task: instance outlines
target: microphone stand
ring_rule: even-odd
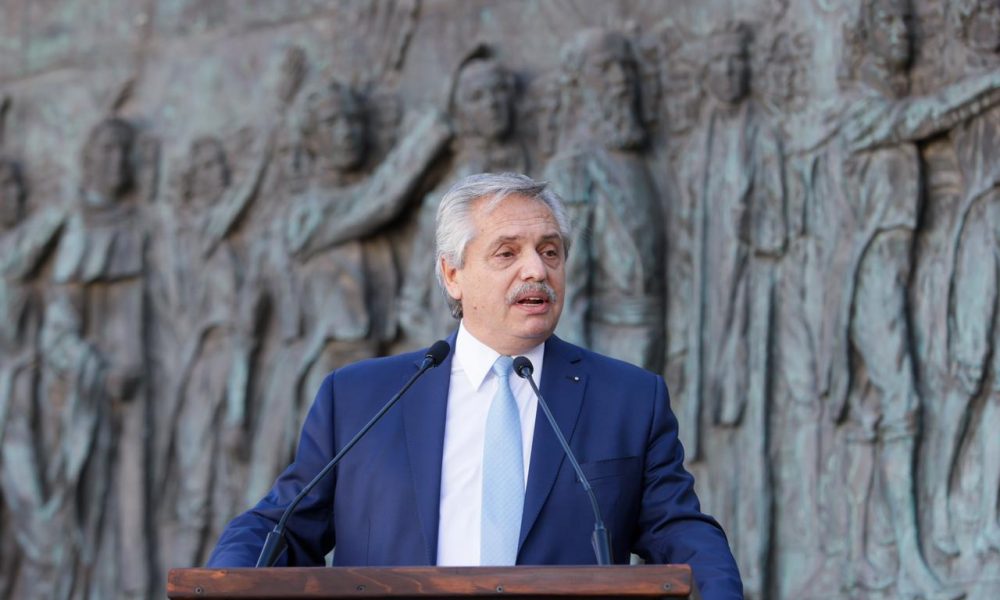
[[[275,527],[268,534],[255,567],[271,567],[287,545],[283,536],[287,521],[294,509],[301,501],[341,460],[402,396],[425,372],[439,364],[450,351],[450,346],[445,341],[439,341],[430,347],[419,369],[407,382],[402,389],[389,400],[367,423],[296,496],[285,510]]]
[[[514,371],[521,377],[528,381],[538,400],[539,405],[542,409],[566,455],[569,459],[574,470],[589,498],[595,518],[595,526],[591,540],[598,565],[606,566],[612,564],[612,559],[610,545],[610,536],[604,525],[596,499],[591,486],[558,426],[551,412],[532,377],[533,367],[530,361],[526,357],[520,356],[514,360]]]

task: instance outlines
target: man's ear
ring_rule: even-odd
[[[452,266],[448,261],[446,257],[443,256],[439,258],[439,267],[445,287],[450,297],[457,301],[462,300],[461,287],[458,282],[459,268]]]

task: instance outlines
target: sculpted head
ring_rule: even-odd
[[[958,26],[960,36],[969,47],[975,51],[983,53],[996,53],[1000,48],[1000,0],[955,0],[952,10]]]
[[[462,135],[479,137],[491,140],[501,140],[508,136],[513,126],[513,111],[514,81],[513,76],[492,57],[486,47],[481,46],[462,62],[459,68],[449,101],[451,110],[456,119],[458,128]]]
[[[471,175],[455,184],[442,199],[437,214],[436,241],[436,274],[455,317],[462,318],[467,329],[481,341],[503,354],[520,354],[542,342],[553,333],[561,313],[565,286],[565,260],[569,245],[569,220],[561,201],[543,182],[537,182],[523,175],[506,173]]]
[[[706,84],[709,91],[716,99],[725,104],[738,104],[746,98],[749,92],[750,70],[749,54],[750,30],[745,24],[738,23],[714,35],[711,40],[711,55],[706,74]]]
[[[27,194],[22,172],[18,163],[12,160],[0,157],[0,230],[8,230],[17,226],[24,217]]]
[[[353,88],[339,82],[335,82],[312,94],[308,98],[302,132],[306,146],[316,159],[321,168],[340,173],[346,173],[359,168],[366,158],[368,137],[367,116],[362,98]]]
[[[202,205],[211,204],[218,200],[229,185],[230,175],[223,145],[218,138],[209,136],[197,138],[192,144],[190,151],[190,160],[184,180],[184,198],[187,202]]]
[[[90,201],[100,203],[112,202],[117,200],[128,191],[132,183],[132,150],[136,135],[134,128],[131,124],[123,119],[115,117],[103,120],[92,130],[84,147],[82,159],[84,188],[89,194]]]
[[[862,5],[862,20],[861,27],[867,50],[871,55],[892,71],[899,72],[907,70],[912,58],[912,8],[910,0],[869,0]]]
[[[639,117],[638,67],[629,41],[622,33],[601,29],[589,29],[581,32],[570,42],[564,54],[564,63],[567,74],[575,85],[582,103],[583,115],[593,132],[613,148],[635,148],[645,140],[645,132]]]
[[[798,37],[794,38],[787,34],[781,32],[772,43],[765,68],[759,76],[763,78],[762,87],[768,103],[775,109],[785,111],[793,111],[801,109],[805,103],[804,68],[801,61],[806,50],[804,40]]]

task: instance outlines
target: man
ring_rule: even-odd
[[[612,538],[614,559],[624,562],[631,551],[651,562],[689,562],[704,598],[742,598],[739,574],[720,526],[700,511],[691,476],[682,468],[683,454],[663,380],[657,375],[569,344],[552,335],[563,308],[569,221],[558,197],[524,175],[483,175],[464,178],[441,199],[436,236],[438,276],[462,322],[450,341],[455,350],[438,369],[431,370],[307,498],[288,521],[288,549],[279,564],[318,566],[334,544],[336,565],[583,564],[595,562],[590,543],[593,520],[590,505],[546,420],[536,417],[536,401],[523,379],[500,379],[489,372],[499,356],[527,355],[558,423],[590,479]],[[325,379],[304,427],[295,461],[258,505],[229,524],[208,564],[214,567],[254,565],[266,535],[296,493],[414,372],[423,353],[363,361],[336,371]],[[516,487],[523,509],[490,526],[500,475],[494,475],[492,403],[509,381],[520,427],[497,443],[515,441]]]

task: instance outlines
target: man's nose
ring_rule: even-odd
[[[525,254],[521,267],[521,276],[523,280],[530,281],[544,281],[547,274],[544,261],[539,253],[534,250]]]

